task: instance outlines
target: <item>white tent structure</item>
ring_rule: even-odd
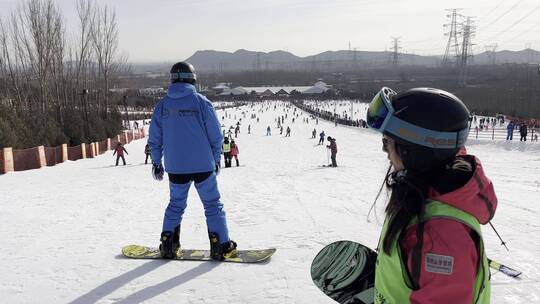
[[[255,94],[259,96],[288,95],[293,94],[293,92],[297,92],[301,94],[321,94],[326,92],[331,89],[331,86],[321,81],[319,81],[312,86],[274,86],[252,87],[244,87],[240,86],[232,89],[226,87],[220,95],[242,95]]]

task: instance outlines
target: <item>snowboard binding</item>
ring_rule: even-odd
[[[180,232],[180,226],[177,226],[174,232],[166,231],[162,232],[160,239],[161,243],[159,247],[160,252],[162,257],[166,259],[174,259],[177,255],[180,250],[179,236]]]
[[[230,240],[224,243],[220,242],[219,236],[217,233],[209,232],[210,245],[211,257],[212,259],[221,261],[225,259],[235,257],[237,253],[237,245],[235,241]]]

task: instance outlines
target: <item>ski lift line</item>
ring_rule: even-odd
[[[490,23],[485,26],[481,26],[482,29],[490,26],[494,24],[504,17],[520,5],[524,0],[516,0],[518,1],[507,10],[505,12],[495,19]]]

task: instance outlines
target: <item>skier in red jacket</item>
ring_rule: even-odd
[[[116,153],[117,156],[116,161],[116,166],[118,166],[120,157],[122,159],[124,167],[126,164],[126,162],[124,156],[124,152],[127,154],[129,154],[122,144],[119,142],[115,148],[114,150],[113,157]]]
[[[239,166],[239,162],[238,157],[239,151],[238,146],[233,139],[231,142],[231,149],[230,154],[231,152],[231,157],[235,159],[237,167]]]

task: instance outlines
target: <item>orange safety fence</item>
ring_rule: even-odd
[[[41,164],[39,156],[38,147],[31,148],[22,150],[13,150],[13,154],[14,170],[17,171],[21,171],[35,169],[40,168]]]

